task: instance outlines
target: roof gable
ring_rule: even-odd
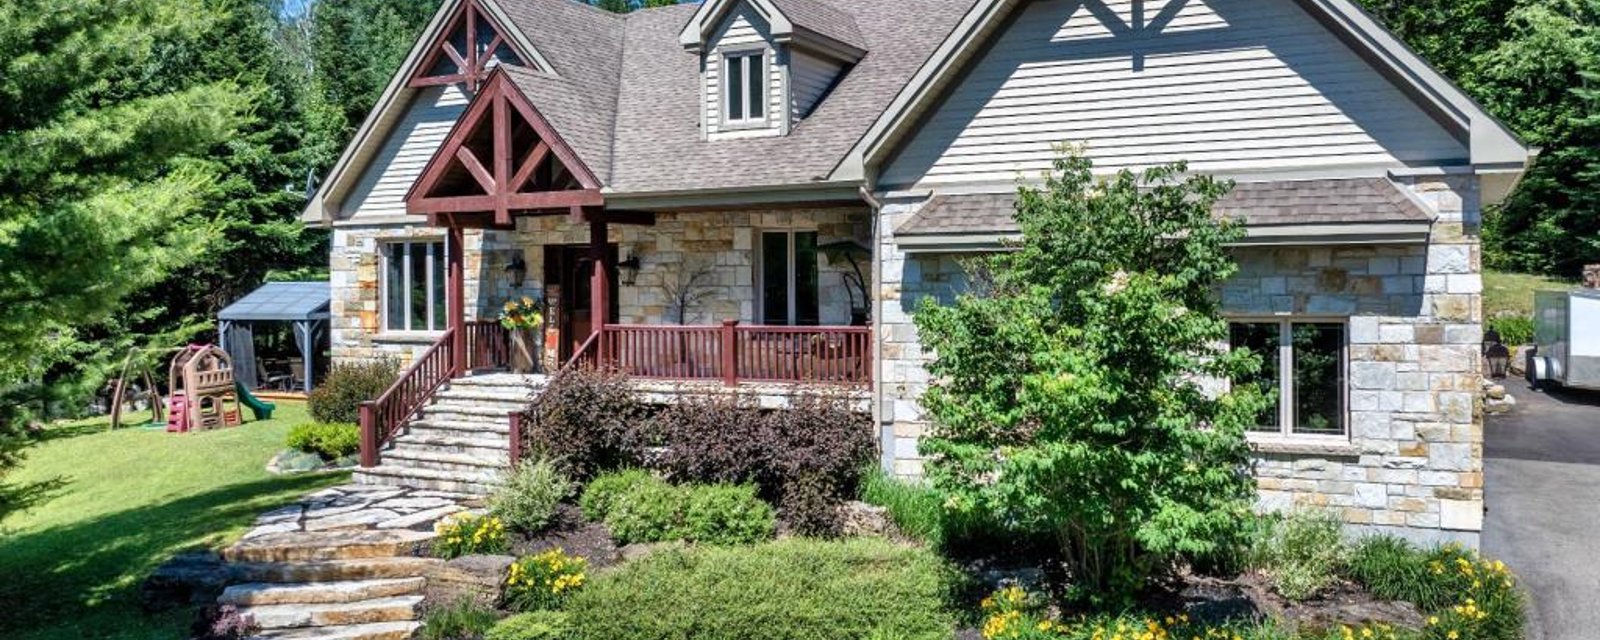
[[[445,84],[465,83],[473,91],[487,75],[490,67],[502,64],[531,67],[546,73],[553,73],[548,61],[523,37],[512,37],[513,32],[478,0],[464,0],[456,10],[447,27],[439,31],[427,48],[425,55],[410,76],[408,86],[417,87]]]
[[[1421,105],[1470,143],[1470,162],[1481,167],[1521,169],[1529,159],[1531,151],[1506,128],[1349,0],[1293,0]],[[881,114],[829,177],[836,180],[861,179],[876,169],[932,109],[938,108],[949,88],[961,78],[1003,32],[1020,9],[1029,3],[1025,0],[978,0]],[[1150,12],[1160,19],[1161,13],[1153,8]],[[1182,8],[1185,2],[1170,3]]]
[[[491,225],[510,226],[512,210],[554,210],[597,204],[600,181],[573,148],[514,82],[509,66],[493,69],[445,142],[433,156],[406,197],[407,213],[432,215],[469,213],[493,215]]]
[[[749,7],[769,25],[772,39],[780,43],[797,43],[807,48],[853,62],[866,54],[865,41],[852,15],[819,0],[705,0],[679,33],[679,44],[687,50],[700,52],[707,46],[730,12],[741,4]]]

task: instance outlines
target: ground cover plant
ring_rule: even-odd
[[[418,630],[416,636],[422,640],[479,640],[500,620],[499,614],[493,609],[470,598],[461,598],[454,601],[435,606],[427,610],[424,616],[423,626]]]
[[[585,512],[592,518],[599,516],[619,543],[627,544],[682,540],[712,544],[746,544],[770,538],[775,530],[775,516],[770,506],[759,498],[753,485],[674,485],[660,479],[634,470],[599,477],[591,483],[582,500]]]
[[[1342,538],[1342,522],[1334,515],[1325,511],[1301,510],[1274,522],[1257,544],[1254,562],[1268,572],[1277,591],[1291,601],[1302,601],[1310,598],[1335,583],[1350,554]]]
[[[804,539],[791,539],[758,545],[726,547],[706,546],[665,550],[597,576],[565,606],[570,640],[655,639],[737,640],[948,639],[954,631],[952,619],[943,606],[950,574],[938,557],[929,551],[874,539],[856,539],[834,542]]]
[[[1237,379],[1259,368],[1259,359],[1244,350],[1226,350],[1227,328],[1212,289],[1237,270],[1227,246],[1244,233],[1238,222],[1212,217],[1211,206],[1230,186],[1203,175],[1187,175],[1182,163],[1098,179],[1089,160],[1074,152],[1060,156],[1042,188],[1020,188],[1014,217],[1023,234],[1017,248],[970,263],[975,289],[947,305],[925,297],[914,317],[925,347],[935,356],[928,366],[933,381],[921,400],[934,425],[921,444],[930,480],[955,508],[988,513],[1052,532],[1077,595],[1100,606],[1121,606],[1184,557],[1209,554],[1240,543],[1254,498],[1243,432],[1270,400],[1253,385],[1236,385],[1219,396],[1206,394],[1199,379]]]
[[[0,637],[19,640],[75,640],[88,637],[123,640],[166,639],[185,636],[196,613],[186,608],[147,616],[141,609],[137,589],[142,577],[176,553],[194,547],[220,547],[239,537],[261,512],[286,504],[301,495],[348,480],[344,471],[279,477],[266,472],[265,462],[281,449],[291,425],[309,421],[303,402],[279,401],[273,420],[246,423],[240,427],[187,434],[132,428],[108,431],[105,417],[50,426],[14,477],[20,482],[61,481],[55,491],[34,508],[0,519],[0,568],[28,567],[29,571],[12,573],[0,585]],[[129,416],[131,425],[149,421],[148,412]]]

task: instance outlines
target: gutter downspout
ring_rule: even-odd
[[[872,287],[871,322],[873,326],[872,337],[872,397],[870,403],[872,419],[879,429],[880,447],[880,467],[885,474],[894,475],[895,445],[894,425],[885,423],[883,407],[883,332],[885,328],[882,322],[882,276],[883,272],[881,208],[883,203],[875,197],[867,185],[858,186],[858,192],[863,201],[867,203],[871,211],[870,219],[872,227]]]

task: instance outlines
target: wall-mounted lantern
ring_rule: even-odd
[[[506,266],[505,271],[508,282],[513,289],[520,289],[524,285],[527,274],[527,265],[523,258],[521,250],[513,250],[512,258]]]
[[[1488,365],[1490,376],[1495,379],[1501,379],[1505,378],[1507,374],[1510,355],[1509,349],[1503,344],[1495,343],[1488,348],[1485,355]]]
[[[631,286],[635,285],[638,273],[641,268],[641,261],[637,255],[633,255],[618,263],[620,280],[622,285]]]

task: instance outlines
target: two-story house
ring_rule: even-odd
[[[436,480],[479,446],[460,442],[452,457],[379,455],[438,389],[492,364],[504,338],[491,322],[505,300],[525,296],[545,301],[549,366],[589,358],[622,368],[640,379],[777,386],[824,382],[857,385],[879,429],[884,467],[909,477],[921,473],[917,441],[927,426],[917,400],[928,379],[910,312],[924,296],[950,296],[965,286],[959,256],[998,249],[1015,231],[1010,215],[1015,189],[1048,169],[1058,143],[1081,143],[1102,171],[1179,161],[1239,183],[1217,212],[1246,220],[1249,234],[1235,251],[1243,270],[1218,293],[1234,319],[1233,346],[1261,351],[1280,389],[1279,410],[1251,434],[1264,509],[1307,503],[1335,509],[1352,523],[1423,538],[1475,540],[1482,521],[1482,425],[1478,403],[1481,330],[1479,217],[1517,181],[1533,152],[1349,0],[719,0],[614,15],[568,0],[447,0],[307,207],[305,222],[332,228],[333,350],[338,361],[395,354],[415,366],[368,418],[368,477],[400,483]]]

